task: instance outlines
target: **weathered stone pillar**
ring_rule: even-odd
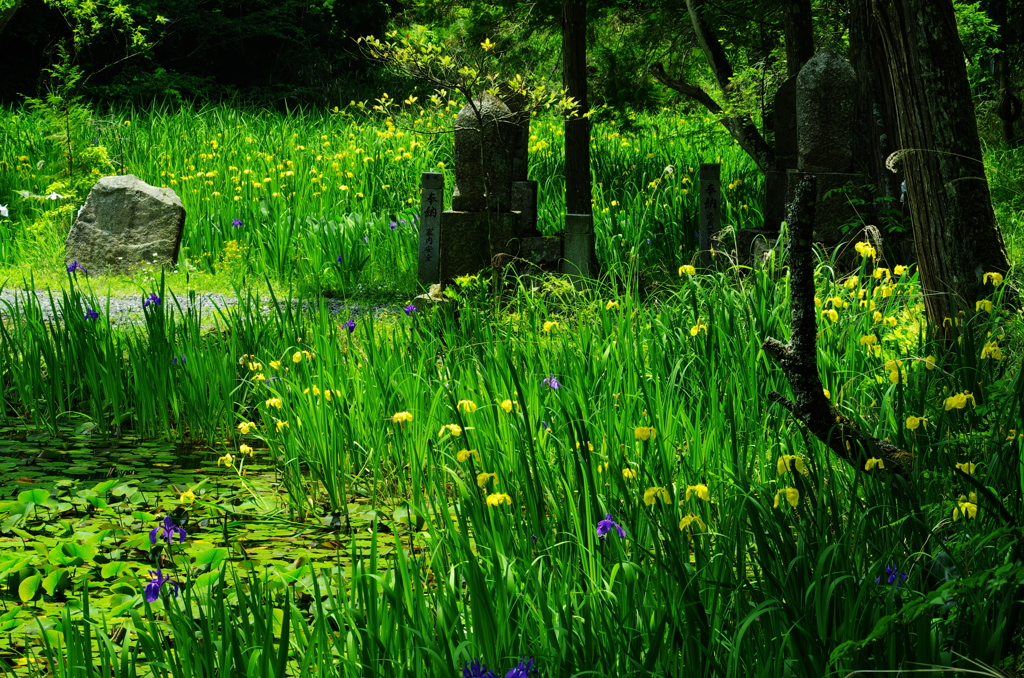
[[[444,182],[442,173],[424,172],[421,179],[421,206],[419,231],[418,274],[419,283],[429,285],[440,282],[440,220],[443,209],[443,194]]]
[[[701,263],[705,266],[710,266],[711,237],[721,229],[721,204],[720,175],[721,165],[717,163],[701,163],[699,171],[699,177],[700,195],[699,199],[700,219],[698,232]]]

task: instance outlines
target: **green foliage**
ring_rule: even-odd
[[[183,430],[211,441],[203,471],[216,485],[195,487],[188,544],[149,544],[148,532],[190,481],[173,454],[146,447],[125,455],[145,474],[101,482],[0,486],[4,519],[18,516],[0,538],[31,547],[3,549],[4,594],[22,601],[7,628],[43,630],[15,646],[26,655],[103,652],[106,666],[144,666],[160,675],[197,675],[265,661],[300,676],[333,661],[343,671],[411,672],[443,678],[474,657],[501,667],[527,654],[551,675],[649,673],[676,676],[681,667],[700,667],[700,675],[808,676],[952,663],[956,652],[995,665],[1012,650],[1021,580],[1015,524],[1022,516],[1018,411],[1022,389],[1019,326],[1002,284],[952,328],[960,341],[931,343],[913,268],[887,268],[864,256],[855,276],[837,277],[829,260],[818,266],[820,371],[834,406],[864,430],[897,444],[914,458],[910,478],[841,464],[768,397],[788,388],[778,369],[763,362],[762,340],[786,335],[787,280],[772,267],[682,276],[652,305],[602,286],[584,294],[557,277],[514,288],[499,307],[469,278],[454,301],[406,314],[358,316],[351,332],[325,309],[242,298],[238,309],[218,311],[216,330],[165,297],[136,328],[79,320],[84,298],[66,296],[61,317],[44,327],[26,301],[0,338],[0,379],[8,410],[44,421],[50,394],[65,393],[60,412],[78,411],[98,424],[90,434],[67,435],[73,465],[98,462],[84,447],[105,446],[112,421],[102,402],[116,398],[132,413],[120,429],[177,437]],[[158,558],[183,588],[147,605],[141,601],[143,573]],[[627,534],[598,537],[594,528],[609,512]],[[129,622],[137,641],[121,646],[113,629]],[[60,608],[96,621],[88,626],[61,620]],[[90,391],[118,369],[120,376],[95,398]],[[273,510],[276,495],[287,503],[288,522]],[[79,347],[117,347],[86,359]],[[19,474],[37,473],[38,460],[19,466]]]
[[[369,56],[395,69],[415,81],[433,86],[436,90],[429,102],[438,107],[449,105],[448,98],[450,91],[459,94],[468,103],[484,92],[497,96],[503,87],[522,100],[521,110],[528,115],[536,111],[554,108],[569,116],[578,106],[566,95],[565,90],[551,88],[543,83],[533,84],[522,74],[502,74],[493,53],[498,46],[486,38],[477,48],[453,53],[434,42],[432,32],[422,26],[416,26],[402,34],[396,31],[389,33],[384,42],[372,36],[358,40]],[[400,104],[384,92],[372,109],[383,114],[393,115]],[[411,96],[402,102],[410,108],[416,103],[417,97]],[[407,119],[411,120],[410,111],[403,110]]]

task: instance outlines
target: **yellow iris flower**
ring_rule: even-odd
[[[480,457],[479,452],[475,449],[470,450],[464,449],[457,453],[456,457],[458,462],[464,463],[472,456],[478,462],[480,461]]]
[[[710,501],[709,491],[705,483],[699,483],[691,486],[687,486],[686,490],[685,499],[689,501],[691,494],[695,494],[699,499],[706,501]]]
[[[778,508],[780,503],[779,501],[780,495],[784,497],[787,502],[794,508],[797,507],[799,500],[799,491],[795,488],[784,488],[776,491],[774,502],[774,508]]]
[[[462,432],[462,428],[456,424],[447,424],[442,426],[438,433],[439,437],[443,435],[446,430],[453,436],[456,437],[461,436]]]
[[[976,517],[978,509],[976,493],[971,492],[968,498],[961,494],[958,502],[958,506],[953,509],[953,520],[955,521],[961,515],[968,519],[972,519]]]
[[[487,495],[486,501],[487,505],[494,507],[499,506],[503,503],[512,504],[511,498],[508,494],[500,493]]]
[[[655,427],[639,426],[634,429],[635,440],[647,441],[656,437],[656,431]]]
[[[998,286],[1004,281],[1004,277],[1001,273],[995,272],[988,272],[983,275],[983,285],[991,282],[994,287]]]
[[[788,471],[794,471],[805,474],[809,471],[804,461],[796,455],[783,455],[778,459],[777,466],[777,471],[780,475]]]
[[[666,488],[662,487],[651,487],[646,490],[643,497],[643,500],[646,505],[654,505],[659,497],[662,499],[664,503],[670,503],[670,497]]]
[[[974,396],[969,392],[962,392],[946,398],[944,401],[944,409],[948,411],[952,409],[964,409],[969,401],[974,406],[976,406],[976,402]]]
[[[679,530],[685,530],[693,524],[695,523],[699,526],[701,530],[706,530],[706,526],[700,517],[692,513],[690,513],[682,518],[679,525]]]

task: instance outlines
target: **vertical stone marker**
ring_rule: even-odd
[[[814,239],[830,246],[844,240],[844,229],[860,222],[860,217],[853,205],[867,198],[862,187],[871,180],[856,171],[854,160],[854,120],[857,79],[853,68],[845,58],[833,50],[825,50],[818,53],[802,67],[797,77],[795,98],[798,151],[797,165],[801,173],[814,173],[817,177],[817,195],[815,209]]]
[[[711,236],[719,231],[721,227],[721,210],[720,163],[702,163],[699,170],[700,200],[699,246],[701,263],[705,266],[710,265]]]
[[[594,241],[593,218],[592,214],[567,214],[565,218],[564,243],[564,257],[562,272],[566,274],[583,278],[591,278],[591,256]],[[576,286],[580,285],[579,279]]]
[[[423,172],[421,182],[421,210],[418,258],[418,279],[421,284],[430,285],[440,282],[440,259],[439,255],[440,233],[440,216],[443,210],[443,194],[444,182],[442,173]]]

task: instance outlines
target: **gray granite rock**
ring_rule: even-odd
[[[75,260],[90,273],[119,272],[145,265],[172,266],[176,264],[186,216],[181,200],[171,189],[154,187],[131,175],[104,177],[92,188],[67,239],[65,259],[69,265]]]

